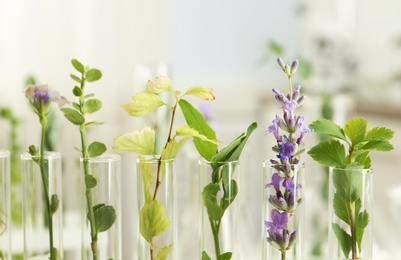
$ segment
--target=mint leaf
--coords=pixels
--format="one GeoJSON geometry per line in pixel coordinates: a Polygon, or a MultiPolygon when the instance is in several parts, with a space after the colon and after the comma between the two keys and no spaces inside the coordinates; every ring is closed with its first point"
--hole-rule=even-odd
{"type": "Polygon", "coordinates": [[[368,123],[366,119],[362,118],[358,117],[360,118],[353,118],[347,121],[344,130],[346,134],[354,146],[355,145],[365,140],[365,138],[366,134],[368,130],[368,123]]]}
{"type": "Polygon", "coordinates": [[[347,163],[344,145],[337,140],[327,140],[321,142],[308,151],[308,153],[314,160],[323,165],[327,166],[331,166],[339,168],[344,168],[347,163]]]}
{"type": "Polygon", "coordinates": [[[319,119],[321,120],[314,121],[310,126],[313,130],[315,133],[325,135],[331,136],[345,141],[346,139],[343,129],[339,126],[331,121],[327,119],[319,119]]]}
{"type": "Polygon", "coordinates": [[[373,127],[366,135],[365,140],[370,141],[387,141],[393,138],[394,134],[394,131],[390,129],[383,127],[373,127]]]}
{"type": "Polygon", "coordinates": [[[224,210],[218,205],[217,200],[217,195],[220,190],[220,188],[218,184],[210,183],[209,184],[205,186],[202,192],[202,197],[204,206],[207,208],[207,212],[209,217],[213,220],[217,221],[221,219],[222,218],[224,214],[224,210]]]}
{"type": "Polygon", "coordinates": [[[351,250],[351,245],[352,243],[351,236],[343,229],[336,223],[332,223],[332,227],[335,234],[339,243],[340,247],[344,254],[345,258],[345,259],[349,259],[349,255],[351,250]]]}
{"type": "MultiPolygon", "coordinates": [[[[191,105],[187,100],[181,99],[179,102],[180,107],[187,123],[190,127],[196,130],[201,134],[212,140],[216,140],[216,135],[214,131],[208,124],[200,112],[191,105]]],[[[207,160],[210,161],[213,156],[217,153],[217,145],[209,142],[203,141],[195,137],[193,140],[194,144],[200,155],[207,160]]]]}

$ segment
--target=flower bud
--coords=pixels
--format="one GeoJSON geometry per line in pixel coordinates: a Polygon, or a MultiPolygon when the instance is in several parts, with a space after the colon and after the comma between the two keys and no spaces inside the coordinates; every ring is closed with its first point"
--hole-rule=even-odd
{"type": "Polygon", "coordinates": [[[297,85],[295,91],[293,92],[292,99],[297,101],[301,95],[300,93],[301,85],[297,85]]]}
{"type": "Polygon", "coordinates": [[[286,65],[284,67],[284,72],[288,75],[286,76],[291,76],[291,70],[290,66],[286,65]]]}
{"type": "Polygon", "coordinates": [[[293,61],[291,65],[290,74],[292,77],[293,73],[294,75],[299,65],[299,63],[297,59],[293,61]]]}
{"type": "Polygon", "coordinates": [[[285,72],[285,65],[286,65],[281,58],[278,58],[277,61],[282,70],[285,72]]]}

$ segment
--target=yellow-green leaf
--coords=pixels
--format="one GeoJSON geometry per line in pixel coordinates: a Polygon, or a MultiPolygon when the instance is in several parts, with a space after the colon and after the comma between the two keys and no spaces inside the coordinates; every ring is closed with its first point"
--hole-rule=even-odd
{"type": "Polygon", "coordinates": [[[130,133],[126,133],[114,139],[115,146],[113,147],[114,151],[119,152],[130,152],[135,154],[150,155],[154,155],[155,138],[155,134],[154,130],[148,127],[144,127],[141,132],[135,131],[130,133]]]}
{"type": "Polygon", "coordinates": [[[144,239],[150,243],[154,237],[160,235],[169,229],[170,225],[170,221],[168,217],[165,213],[165,208],[163,204],[157,201],[153,200],[148,203],[147,202],[141,210],[139,218],[140,222],[140,232],[144,239]]]}
{"type": "Polygon", "coordinates": [[[358,117],[360,118],[353,118],[347,121],[345,127],[344,126],[344,131],[354,145],[364,141],[368,130],[368,122],[366,119],[362,118],[358,117]]]}
{"type": "Polygon", "coordinates": [[[156,258],[156,260],[166,260],[169,254],[173,247],[173,244],[170,244],[170,245],[163,248],[158,254],[156,258]]]}
{"type": "Polygon", "coordinates": [[[215,98],[215,96],[213,94],[213,89],[201,86],[194,86],[189,89],[188,89],[184,95],[192,95],[197,97],[203,100],[214,100],[215,98]]]}
{"type": "Polygon", "coordinates": [[[196,137],[204,141],[210,142],[219,145],[221,145],[222,144],[218,141],[209,139],[205,136],[201,134],[199,134],[199,132],[192,128],[188,126],[180,126],[176,131],[176,135],[181,136],[185,136],[196,137]]]}
{"type": "Polygon", "coordinates": [[[166,147],[167,148],[164,148],[162,152],[161,157],[163,160],[167,160],[176,158],[177,155],[180,150],[185,143],[187,141],[192,137],[188,136],[181,139],[181,140],[177,142],[174,138],[169,141],[166,147]]]}
{"type": "Polygon", "coordinates": [[[122,106],[127,113],[132,116],[137,117],[143,116],[153,111],[154,111],[165,104],[160,96],[156,94],[152,93],[144,92],[143,92],[136,94],[133,98],[134,102],[129,103],[122,105],[122,106]]]}
{"type": "Polygon", "coordinates": [[[147,83],[147,91],[151,93],[155,93],[156,94],[168,91],[173,91],[173,84],[171,80],[171,79],[166,76],[158,76],[160,77],[156,77],[156,79],[151,81],[150,79],[147,83]]]}
{"type": "Polygon", "coordinates": [[[147,203],[151,201],[152,199],[152,193],[153,177],[152,166],[150,163],[146,163],[146,159],[142,157],[139,158],[140,162],[140,173],[143,181],[144,189],[145,203],[147,203]]]}

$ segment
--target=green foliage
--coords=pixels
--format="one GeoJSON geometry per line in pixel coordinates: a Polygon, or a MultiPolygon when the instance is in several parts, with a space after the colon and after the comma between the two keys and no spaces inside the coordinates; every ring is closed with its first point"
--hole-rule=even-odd
{"type": "Polygon", "coordinates": [[[351,251],[354,256],[358,252],[352,252],[353,248],[358,248],[360,253],[362,249],[362,242],[364,231],[369,222],[369,213],[365,210],[361,213],[362,203],[362,198],[365,182],[362,170],[371,168],[372,161],[369,155],[370,151],[391,151],[393,147],[389,140],[393,138],[394,134],[393,130],[383,127],[375,127],[369,131],[369,125],[367,120],[359,117],[348,120],[343,129],[329,120],[323,119],[313,122],[310,126],[315,132],[322,135],[331,136],[340,140],[322,141],[310,150],[308,153],[314,160],[323,165],[343,169],[339,170],[333,169],[333,175],[332,175],[335,192],[333,199],[333,209],[336,216],[349,226],[349,230],[355,230],[355,234],[349,234],[336,223],[332,223],[332,228],[335,233],[345,257],[347,260],[351,251]],[[348,144],[348,152],[343,144],[344,143],[348,144]]]}
{"type": "Polygon", "coordinates": [[[61,110],[64,114],[65,117],[72,123],[76,125],[81,125],[85,123],[85,119],[83,115],[78,111],[71,108],[62,108],[61,110]]]}
{"type": "Polygon", "coordinates": [[[211,260],[211,259],[208,255],[206,251],[203,251],[202,254],[202,260],[211,260]]]}
{"type": "Polygon", "coordinates": [[[113,206],[103,204],[99,204],[94,207],[94,217],[96,228],[98,232],[103,232],[107,230],[112,226],[116,219],[116,212],[113,206]]]}
{"type": "Polygon", "coordinates": [[[53,194],[51,197],[50,206],[50,212],[52,216],[57,210],[59,205],[59,199],[57,194],[53,194]]]}
{"type": "Polygon", "coordinates": [[[88,174],[89,175],[85,175],[84,180],[85,178],[85,184],[87,188],[91,189],[97,186],[97,182],[96,178],[92,175],[88,174]]]}
{"type": "Polygon", "coordinates": [[[220,186],[214,183],[210,183],[204,187],[202,194],[203,203],[207,210],[208,215],[212,220],[219,221],[223,217],[224,213],[224,209],[221,208],[218,203],[217,199],[217,195],[220,190],[220,186]]]}
{"type": "Polygon", "coordinates": [[[173,244],[170,244],[170,245],[163,248],[158,254],[155,260],[166,260],[169,254],[173,247],[173,244]]]}
{"type": "Polygon", "coordinates": [[[85,112],[88,113],[92,113],[96,112],[100,110],[102,106],[102,102],[98,99],[92,98],[94,99],[88,99],[84,104],[85,112]]]}
{"type": "Polygon", "coordinates": [[[87,151],[87,153],[89,157],[97,157],[103,154],[107,149],[106,145],[100,142],[93,142],[88,146],[87,151]]]}
{"type": "Polygon", "coordinates": [[[170,221],[168,217],[165,213],[165,208],[163,204],[154,200],[149,201],[151,202],[145,203],[144,207],[140,211],[140,232],[144,239],[150,243],[152,242],[153,237],[160,235],[169,229],[170,225],[170,221]]]}

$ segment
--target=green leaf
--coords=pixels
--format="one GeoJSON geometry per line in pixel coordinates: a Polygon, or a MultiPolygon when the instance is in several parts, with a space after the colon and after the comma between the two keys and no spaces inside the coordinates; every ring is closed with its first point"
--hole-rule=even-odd
{"type": "Polygon", "coordinates": [[[51,215],[52,215],[57,211],[59,204],[59,199],[57,194],[53,194],[51,197],[51,203],[50,207],[51,215]]]}
{"type": "Polygon", "coordinates": [[[183,96],[190,95],[196,96],[197,97],[203,100],[214,100],[215,98],[215,96],[213,94],[213,89],[205,87],[199,86],[194,86],[187,90],[183,96]]]}
{"type": "Polygon", "coordinates": [[[344,254],[345,258],[345,259],[349,259],[349,255],[351,250],[351,245],[352,243],[351,236],[343,229],[336,223],[332,223],[332,227],[335,234],[339,243],[340,247],[344,254]]]}
{"type": "Polygon", "coordinates": [[[393,145],[387,141],[369,141],[360,149],[368,150],[385,151],[390,151],[394,149],[393,145]]]}
{"type": "MultiPolygon", "coordinates": [[[[200,112],[191,105],[187,100],[181,99],[179,102],[179,106],[180,106],[186,121],[189,126],[208,138],[208,139],[213,140],[217,140],[216,135],[214,131],[208,124],[200,112]]],[[[193,141],[197,150],[202,157],[209,161],[217,152],[218,149],[218,145],[210,142],[205,142],[198,138],[194,138],[193,141]]]]}
{"type": "Polygon", "coordinates": [[[321,120],[314,121],[310,126],[313,130],[314,132],[318,134],[331,136],[345,141],[346,139],[343,129],[339,126],[331,121],[327,119],[319,119],[321,120]]]}
{"type": "Polygon", "coordinates": [[[175,139],[176,138],[171,139],[167,144],[166,148],[164,148],[162,152],[161,157],[163,160],[174,159],[185,143],[186,142],[191,138],[189,137],[190,136],[182,138],[178,143],[175,139]]]}
{"type": "Polygon", "coordinates": [[[152,188],[154,180],[153,177],[153,173],[151,164],[147,163],[145,158],[141,156],[139,158],[140,164],[139,162],[140,168],[140,173],[143,181],[144,189],[144,193],[145,203],[149,203],[152,199],[152,188]]]}
{"type": "Polygon", "coordinates": [[[359,163],[359,164],[364,166],[365,169],[369,169],[371,167],[371,163],[372,161],[369,155],[370,150],[362,150],[357,152],[355,158],[355,162],[359,163]]]}
{"type": "Polygon", "coordinates": [[[158,254],[155,260],[166,260],[169,254],[173,247],[173,244],[170,244],[170,245],[163,248],[158,254]]]}
{"type": "Polygon", "coordinates": [[[168,217],[165,213],[165,208],[163,204],[155,200],[151,200],[150,202],[145,204],[143,208],[140,210],[140,214],[139,218],[140,222],[140,232],[144,239],[150,243],[154,237],[160,235],[169,229],[170,225],[170,221],[168,217]]]}
{"type": "Polygon", "coordinates": [[[80,109],[81,109],[79,104],[75,102],[72,102],[72,106],[78,111],[80,111],[80,109]]]}
{"type": "Polygon", "coordinates": [[[252,133],[257,127],[257,123],[255,122],[248,127],[247,132],[247,134],[243,133],[227,146],[219,151],[211,160],[211,161],[216,162],[222,162],[235,161],[239,160],[240,156],[245,145],[248,139],[252,133]]]}
{"type": "Polygon", "coordinates": [[[345,147],[337,140],[327,140],[325,141],[321,141],[320,143],[309,150],[308,153],[314,160],[323,165],[327,166],[331,166],[341,168],[345,167],[347,163],[345,151],[345,147]]]}
{"type": "Polygon", "coordinates": [[[211,259],[208,255],[206,251],[203,251],[202,254],[202,260],[211,260],[211,259]]]}
{"type": "Polygon", "coordinates": [[[82,95],[82,91],[81,88],[77,87],[79,86],[74,86],[73,91],[74,96],[77,96],[78,97],[82,95]]]}
{"type": "Polygon", "coordinates": [[[205,186],[202,192],[202,195],[203,203],[207,210],[208,215],[211,219],[216,221],[220,220],[223,216],[224,215],[224,211],[218,204],[217,199],[217,195],[220,190],[220,188],[218,184],[210,183],[209,184],[205,186]]]}
{"type": "Polygon", "coordinates": [[[97,125],[103,125],[104,123],[105,122],[95,121],[90,121],[92,122],[85,123],[85,126],[89,127],[97,125]]]}
{"type": "Polygon", "coordinates": [[[221,201],[221,208],[225,211],[234,200],[238,193],[238,185],[235,180],[227,178],[226,178],[224,172],[222,175],[223,185],[223,189],[224,193],[223,197],[221,201]]]}
{"type": "Polygon", "coordinates": [[[354,146],[355,145],[365,140],[365,138],[366,134],[368,130],[368,123],[366,119],[358,117],[359,118],[353,118],[347,121],[344,130],[346,134],[354,146]]]}
{"type": "Polygon", "coordinates": [[[332,176],[333,178],[333,183],[335,188],[337,192],[349,202],[353,202],[360,198],[362,194],[363,188],[363,174],[360,169],[345,169],[340,171],[334,172],[332,176]]]}
{"type": "Polygon", "coordinates": [[[84,123],[85,121],[85,119],[83,115],[76,110],[69,108],[61,108],[61,110],[64,114],[65,117],[72,123],[76,125],[80,125],[84,123]]]}
{"type": "Polygon", "coordinates": [[[171,79],[166,76],[159,76],[154,80],[149,80],[147,83],[147,90],[148,92],[157,94],[168,91],[172,92],[174,91],[173,86],[171,79]]]}
{"type": "Polygon", "coordinates": [[[140,117],[145,115],[156,110],[160,107],[166,105],[160,96],[156,94],[146,92],[142,92],[137,94],[133,97],[134,102],[129,103],[122,105],[123,109],[130,115],[136,117],[140,117]]]}
{"type": "Polygon", "coordinates": [[[338,218],[339,217],[342,220],[349,225],[350,225],[351,221],[350,204],[350,201],[346,199],[346,198],[342,196],[337,192],[335,192],[333,199],[333,206],[334,212],[338,218]]]}
{"type": "Polygon", "coordinates": [[[93,82],[99,80],[102,76],[102,72],[100,70],[96,69],[90,69],[86,72],[85,76],[87,81],[89,82],[93,82]]]}
{"type": "Polygon", "coordinates": [[[116,219],[116,212],[113,206],[107,205],[103,205],[98,207],[94,206],[94,216],[96,228],[98,232],[103,232],[107,230],[112,226],[116,219]]]}
{"type": "Polygon", "coordinates": [[[51,260],[62,260],[62,259],[61,255],[57,249],[58,248],[53,247],[52,250],[52,255],[55,257],[51,260]]]}
{"type": "Polygon", "coordinates": [[[218,145],[221,143],[215,140],[209,139],[205,136],[201,134],[196,130],[190,127],[191,126],[184,125],[186,126],[180,126],[176,131],[176,135],[179,136],[191,137],[198,138],[203,141],[212,143],[218,145]]]}
{"type": "Polygon", "coordinates": [[[106,145],[100,142],[95,142],[97,141],[93,142],[88,146],[87,151],[89,157],[96,157],[102,155],[107,149],[106,145]]]}
{"type": "Polygon", "coordinates": [[[113,147],[114,151],[119,152],[130,152],[135,154],[150,155],[154,155],[155,134],[154,130],[153,130],[148,127],[144,127],[141,132],[135,131],[131,133],[127,133],[120,136],[114,139],[115,146],[113,147]]]}
{"type": "Polygon", "coordinates": [[[390,129],[383,127],[373,127],[366,135],[365,140],[372,141],[388,141],[393,138],[394,134],[394,131],[390,129]]]}
{"type": "Polygon", "coordinates": [[[92,175],[89,174],[85,175],[85,182],[86,188],[92,189],[93,188],[97,186],[97,181],[95,177],[92,175]]]}
{"type": "Polygon", "coordinates": [[[73,74],[70,74],[71,79],[72,79],[78,83],[81,83],[81,79],[77,76],[73,74]]]}
{"type": "Polygon", "coordinates": [[[85,69],[83,65],[78,60],[74,59],[72,59],[71,62],[73,66],[78,72],[83,73],[85,72],[85,69]]]}
{"type": "Polygon", "coordinates": [[[232,258],[232,254],[231,252],[227,252],[223,254],[221,254],[218,258],[218,260],[230,260],[232,258]]]}
{"type": "Polygon", "coordinates": [[[367,226],[369,223],[369,215],[367,211],[365,209],[364,211],[359,213],[356,218],[356,238],[358,245],[359,252],[363,251],[362,250],[362,243],[364,231],[367,226]]]}
{"type": "Polygon", "coordinates": [[[98,99],[93,98],[93,99],[86,100],[84,104],[85,110],[88,113],[92,113],[96,112],[100,110],[102,106],[102,102],[98,99]]]}

